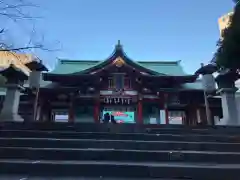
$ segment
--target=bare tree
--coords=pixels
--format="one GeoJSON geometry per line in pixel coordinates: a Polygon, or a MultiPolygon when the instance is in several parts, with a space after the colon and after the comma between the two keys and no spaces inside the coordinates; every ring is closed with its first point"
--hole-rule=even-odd
{"type": "Polygon", "coordinates": [[[34,18],[29,14],[27,13],[26,8],[30,8],[37,7],[36,5],[29,2],[25,0],[0,0],[0,15],[8,18],[13,20],[14,21],[25,19],[30,19],[34,18]]]}
{"type": "Polygon", "coordinates": [[[35,4],[29,1],[33,1],[31,0],[0,0],[0,18],[3,18],[3,20],[10,21],[21,24],[21,22],[26,21],[30,24],[32,25],[32,30],[29,34],[29,41],[25,43],[23,44],[25,45],[18,45],[17,46],[15,42],[10,42],[1,37],[6,37],[9,33],[4,23],[0,25],[0,47],[0,51],[24,51],[34,49],[38,49],[50,51],[56,50],[58,49],[54,49],[47,47],[46,48],[46,43],[44,41],[44,36],[42,35],[40,39],[36,40],[36,34],[35,21],[42,17],[40,17],[32,15],[31,12],[33,12],[35,8],[39,8],[40,7],[35,4]]]}

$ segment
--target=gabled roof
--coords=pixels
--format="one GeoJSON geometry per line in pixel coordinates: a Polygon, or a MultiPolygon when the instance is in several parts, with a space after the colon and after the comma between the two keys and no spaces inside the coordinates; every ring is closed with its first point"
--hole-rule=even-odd
{"type": "Polygon", "coordinates": [[[28,78],[28,74],[27,74],[13,64],[10,64],[10,66],[5,68],[0,68],[0,74],[6,78],[9,79],[16,79],[16,78],[20,80],[27,80],[28,78]]]}
{"type": "Polygon", "coordinates": [[[152,75],[158,75],[159,73],[153,70],[147,68],[134,61],[128,57],[124,51],[122,46],[120,43],[120,41],[119,40],[117,45],[116,45],[114,50],[111,56],[105,60],[101,62],[100,62],[94,66],[82,71],[81,73],[94,73],[94,71],[98,71],[102,69],[102,68],[106,68],[113,65],[119,66],[116,64],[119,64],[120,66],[125,65],[135,70],[146,73],[152,75]]]}
{"type": "Polygon", "coordinates": [[[25,73],[29,75],[30,70],[29,68],[25,66],[25,64],[31,62],[35,57],[33,55],[29,54],[23,54],[17,53],[10,51],[0,51],[0,66],[1,68],[5,68],[9,66],[11,65],[9,64],[14,64],[16,67],[20,69],[25,73]]]}
{"type": "Polygon", "coordinates": [[[105,67],[110,64],[115,60],[120,57],[122,59],[129,65],[143,72],[145,72],[151,75],[164,75],[183,76],[187,75],[183,70],[182,66],[180,65],[180,61],[134,61],[127,56],[124,51],[121,44],[119,42],[115,47],[114,51],[110,57],[103,61],[97,60],[73,60],[59,59],[58,63],[55,69],[51,72],[49,73],[54,74],[66,74],[81,73],[79,74],[89,73],[100,69],[105,67]]]}
{"type": "Polygon", "coordinates": [[[110,71],[117,72],[131,72],[137,73],[144,79],[147,84],[148,80],[153,78],[157,81],[162,80],[168,81],[172,81],[172,83],[187,83],[194,82],[198,76],[194,75],[187,75],[183,70],[180,64],[180,61],[167,62],[163,61],[134,61],[127,56],[124,51],[119,41],[111,56],[103,61],[80,61],[60,60],[58,65],[55,70],[49,73],[43,73],[43,79],[47,81],[58,82],[63,82],[74,81],[75,78],[79,79],[85,78],[93,80],[94,78],[99,82],[99,73],[112,72],[110,71]]]}
{"type": "MultiPolygon", "coordinates": [[[[180,61],[136,61],[139,65],[143,66],[153,71],[155,71],[160,74],[172,75],[179,76],[187,75],[184,71],[180,63],[180,61]]],[[[89,68],[91,68],[102,62],[103,61],[89,60],[73,60],[59,59],[58,63],[53,71],[51,71],[51,73],[58,74],[64,74],[75,73],[81,71],[83,71],[89,68]]]]}

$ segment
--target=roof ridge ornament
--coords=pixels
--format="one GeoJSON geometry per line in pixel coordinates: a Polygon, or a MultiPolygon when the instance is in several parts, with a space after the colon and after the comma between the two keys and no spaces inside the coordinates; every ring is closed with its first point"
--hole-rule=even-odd
{"type": "Polygon", "coordinates": [[[121,41],[119,39],[118,42],[116,46],[117,51],[118,50],[122,49],[121,41]]]}

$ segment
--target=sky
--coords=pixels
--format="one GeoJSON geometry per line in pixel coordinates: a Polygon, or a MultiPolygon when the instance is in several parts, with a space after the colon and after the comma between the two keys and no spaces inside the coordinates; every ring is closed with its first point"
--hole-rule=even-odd
{"type": "MultiPolygon", "coordinates": [[[[233,4],[231,0],[137,0],[54,0],[41,0],[37,1],[38,8],[30,11],[34,16],[39,17],[33,23],[37,34],[46,45],[46,47],[55,51],[34,51],[41,59],[53,69],[56,64],[57,58],[61,58],[73,60],[104,60],[110,56],[118,40],[120,40],[127,55],[132,59],[138,61],[176,61],[181,60],[181,63],[187,73],[193,73],[200,67],[200,63],[206,63],[211,60],[216,49],[216,43],[219,37],[218,18],[232,10],[233,4]]],[[[11,29],[11,35],[10,39],[23,43],[28,41],[30,31],[29,22],[25,24],[21,22],[13,25],[13,22],[5,21],[7,28],[11,29]]]]}

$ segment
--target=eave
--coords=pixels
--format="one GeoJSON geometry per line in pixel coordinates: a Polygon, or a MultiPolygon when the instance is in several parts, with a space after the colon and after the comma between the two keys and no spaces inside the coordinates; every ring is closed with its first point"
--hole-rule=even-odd
{"type": "Polygon", "coordinates": [[[195,74],[197,75],[202,74],[203,75],[207,74],[211,74],[217,71],[218,69],[216,65],[214,64],[208,64],[204,66],[203,66],[196,71],[195,74]]]}
{"type": "Polygon", "coordinates": [[[47,73],[43,73],[43,80],[46,81],[58,82],[62,83],[67,82],[78,82],[80,83],[84,81],[100,81],[100,78],[97,76],[89,74],[80,74],[82,75],[76,74],[57,74],[47,73]]]}
{"type": "Polygon", "coordinates": [[[195,82],[198,76],[199,75],[194,75],[178,76],[170,76],[166,75],[162,76],[156,75],[142,75],[142,79],[147,82],[152,80],[157,81],[169,81],[179,83],[191,83],[195,82]]]}
{"type": "MultiPolygon", "coordinates": [[[[135,73],[139,75],[140,76],[144,75],[145,74],[149,74],[144,71],[142,71],[139,69],[126,63],[124,63],[119,66],[113,62],[113,63],[107,65],[102,68],[100,68],[97,70],[90,73],[90,74],[95,75],[100,75],[104,73],[104,72],[121,73],[135,73]]],[[[81,73],[74,73],[74,75],[81,75],[81,73]]],[[[160,73],[157,75],[165,76],[165,74],[160,74],[160,73]]]]}

